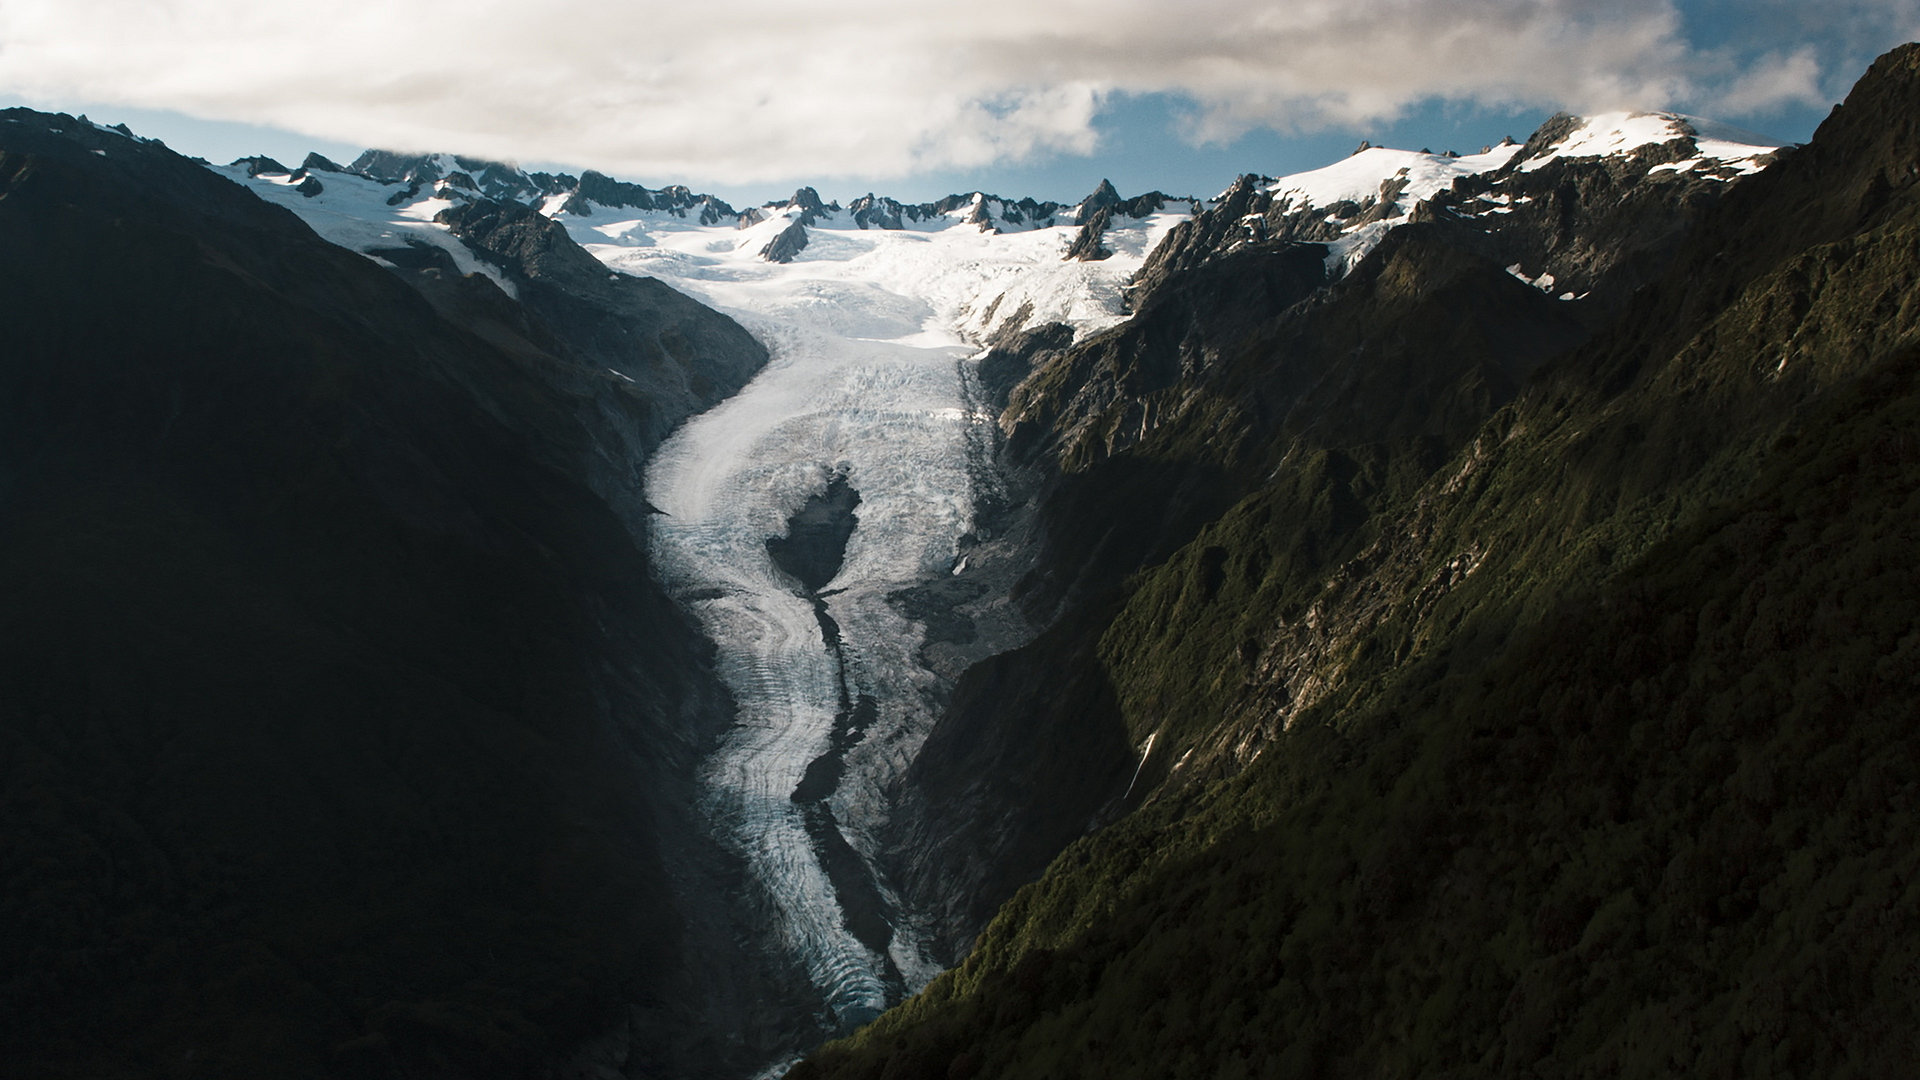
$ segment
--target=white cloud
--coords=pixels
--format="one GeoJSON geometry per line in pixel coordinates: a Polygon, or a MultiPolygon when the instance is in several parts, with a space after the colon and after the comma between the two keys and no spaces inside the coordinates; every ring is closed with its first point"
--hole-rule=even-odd
{"type": "Polygon", "coordinates": [[[1761,57],[1747,65],[1745,70],[1712,97],[1710,107],[1714,111],[1730,115],[1747,115],[1771,112],[1788,105],[1820,105],[1830,100],[1821,87],[1821,68],[1812,47],[1804,47],[1789,54],[1774,54],[1761,57]]]}
{"type": "MultiPolygon", "coordinates": [[[[1701,97],[1697,63],[1670,0],[1621,0],[1603,7],[1580,0],[1187,0],[1178,6],[1141,0],[997,0],[893,8],[800,0],[623,3],[619,0],[491,0],[266,4],[253,0],[8,0],[0,9],[0,90],[44,101],[85,100],[287,127],[340,141],[577,163],[636,178],[704,177],[735,183],[790,177],[886,176],[1092,149],[1099,104],[1111,93],[1177,92],[1198,103],[1195,139],[1224,138],[1257,126],[1300,131],[1389,119],[1424,99],[1587,108],[1663,105],[1701,97]]],[[[1820,73],[1807,54],[1792,53],[1770,68],[1797,101],[1820,73]]],[[[1724,76],[1729,100],[1763,101],[1770,91],[1758,76],[1724,76]]]]}

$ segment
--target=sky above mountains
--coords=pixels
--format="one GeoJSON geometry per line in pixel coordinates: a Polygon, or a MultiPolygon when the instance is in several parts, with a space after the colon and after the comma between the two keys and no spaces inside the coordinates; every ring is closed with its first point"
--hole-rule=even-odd
{"type": "Polygon", "coordinates": [[[1802,141],[1877,53],[1920,34],[1920,0],[1335,0],[1142,2],[1138,0],[974,0],[968,4],[876,6],[802,0],[609,3],[605,0],[467,0],[457,5],[339,0],[319,7],[232,0],[7,0],[0,8],[0,101],[91,114],[217,162],[256,152],[297,159],[309,149],[347,158],[364,146],[457,152],[567,170],[591,168],[647,184],[683,183],[749,204],[813,183],[832,198],[876,190],[912,200],[978,188],[1070,201],[1110,176],[1121,190],[1213,195],[1243,171],[1281,174],[1326,164],[1364,138],[1380,144],[1470,152],[1507,134],[1521,139],[1550,112],[1662,107],[1729,121],[1784,141],[1802,141]]]}

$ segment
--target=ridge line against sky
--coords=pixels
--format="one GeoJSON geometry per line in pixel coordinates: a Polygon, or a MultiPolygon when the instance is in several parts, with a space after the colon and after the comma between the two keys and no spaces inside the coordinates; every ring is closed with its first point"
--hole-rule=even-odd
{"type": "Polygon", "coordinates": [[[1876,54],[1920,34],[1920,0],[1616,0],[1294,0],[1290,3],[980,0],[964,5],[874,7],[792,0],[710,0],[702,4],[471,0],[456,7],[341,0],[322,9],[226,0],[7,0],[0,8],[0,97],[116,122],[217,162],[246,154],[350,156],[363,147],[448,151],[572,171],[590,168],[654,186],[681,182],[740,203],[760,202],[807,182],[840,199],[872,190],[914,200],[983,187],[1007,194],[1073,200],[1109,176],[1121,190],[1211,196],[1242,172],[1288,173],[1329,163],[1365,137],[1378,144],[1472,151],[1507,134],[1521,139],[1551,112],[1665,107],[1732,122],[1787,142],[1803,140],[1876,54]]]}

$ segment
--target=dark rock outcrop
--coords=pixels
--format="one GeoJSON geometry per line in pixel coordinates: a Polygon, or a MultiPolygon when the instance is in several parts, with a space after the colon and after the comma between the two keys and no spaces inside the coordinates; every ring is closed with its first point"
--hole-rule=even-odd
{"type": "Polygon", "coordinates": [[[824,492],[809,496],[805,503],[789,520],[786,536],[766,538],[765,545],[775,565],[798,582],[806,593],[813,594],[825,587],[839,572],[844,560],[846,546],[859,521],[855,512],[861,498],[844,473],[835,473],[824,492]]]}
{"type": "Polygon", "coordinates": [[[963,219],[966,224],[974,225],[982,231],[996,233],[1000,232],[995,212],[996,208],[1005,206],[998,200],[981,194],[974,202],[968,215],[963,219]]]}
{"type": "Polygon", "coordinates": [[[337,173],[346,173],[350,171],[322,155],[311,151],[306,156],[300,168],[303,172],[322,171],[337,173]]]}
{"type": "Polygon", "coordinates": [[[1090,263],[1115,256],[1101,241],[1117,216],[1138,219],[1162,211],[1167,205],[1167,196],[1162,192],[1147,192],[1131,198],[1120,198],[1112,183],[1100,180],[1100,184],[1081,204],[1072,219],[1081,229],[1068,248],[1067,258],[1090,263]]]}
{"type": "Polygon", "coordinates": [[[248,177],[258,177],[262,175],[282,175],[290,173],[289,169],[271,157],[261,156],[250,156],[234,160],[233,166],[245,166],[248,177]]]}
{"type": "Polygon", "coordinates": [[[796,219],[764,246],[760,253],[761,257],[771,262],[786,263],[793,261],[808,244],[808,233],[802,219],[796,219]]]}
{"type": "Polygon", "coordinates": [[[1158,282],[1180,271],[1195,268],[1214,256],[1224,254],[1250,239],[1244,222],[1262,203],[1264,178],[1248,173],[1240,177],[1205,211],[1177,225],[1150,254],[1135,278],[1134,287],[1138,295],[1150,294],[1158,282]]]}
{"type": "Polygon", "coordinates": [[[352,171],[378,181],[392,183],[411,183],[432,184],[442,178],[444,172],[436,162],[438,155],[411,155],[376,149],[368,149],[355,159],[351,167],[352,171]]]}
{"type": "Polygon", "coordinates": [[[1038,365],[1043,364],[1054,354],[1064,351],[1074,343],[1074,329],[1066,323],[1049,323],[995,339],[977,366],[977,376],[985,395],[985,402],[998,413],[1005,409],[1010,394],[1038,365]]]}
{"type": "Polygon", "coordinates": [[[1078,205],[1073,224],[1085,226],[1090,222],[1102,211],[1111,209],[1121,204],[1122,200],[1117,191],[1108,180],[1103,179],[1092,193],[1078,205]]]}
{"type": "Polygon", "coordinates": [[[1552,147],[1565,140],[1584,125],[1584,119],[1574,114],[1559,112],[1548,118],[1529,137],[1516,156],[1517,162],[1538,157],[1550,151],[1552,147]]]}
{"type": "Polygon", "coordinates": [[[783,209],[796,209],[800,211],[795,220],[797,224],[804,226],[813,224],[830,211],[839,209],[837,204],[830,206],[822,201],[817,191],[809,185],[797,190],[785,204],[777,204],[783,209]]]}
{"type": "Polygon", "coordinates": [[[869,228],[900,229],[904,227],[904,206],[893,199],[877,197],[871,193],[849,202],[848,208],[856,224],[863,229],[869,228]]]}
{"type": "Polygon", "coordinates": [[[1102,238],[1110,223],[1111,210],[1106,207],[1097,211],[1082,224],[1080,230],[1064,256],[1065,260],[1098,261],[1111,257],[1112,252],[1103,245],[1102,238]]]}
{"type": "Polygon", "coordinates": [[[675,203],[672,199],[656,200],[653,193],[641,185],[621,182],[592,170],[587,170],[581,174],[575,190],[575,196],[608,207],[623,207],[644,210],[671,208],[675,203]]]}

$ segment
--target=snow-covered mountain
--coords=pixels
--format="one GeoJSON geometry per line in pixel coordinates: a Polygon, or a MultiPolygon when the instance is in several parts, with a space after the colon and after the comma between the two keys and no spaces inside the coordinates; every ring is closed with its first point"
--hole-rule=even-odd
{"type": "MultiPolygon", "coordinates": [[[[1201,236],[1182,237],[1156,255],[1157,266],[1193,265],[1197,258],[1186,246],[1198,239],[1199,259],[1247,243],[1278,241],[1326,243],[1329,273],[1338,278],[1353,268],[1396,226],[1441,215],[1478,220],[1490,232],[1524,232],[1513,227],[1532,218],[1533,231],[1540,231],[1539,202],[1553,202],[1559,214],[1566,204],[1560,181],[1571,178],[1580,191],[1582,213],[1592,213],[1595,196],[1605,200],[1616,193],[1594,191],[1598,177],[1617,192],[1663,182],[1676,187],[1705,181],[1722,182],[1759,171],[1779,147],[1762,136],[1679,113],[1618,113],[1583,118],[1559,113],[1523,144],[1507,140],[1470,155],[1399,150],[1363,144],[1351,157],[1319,169],[1279,178],[1248,176],[1206,206],[1217,221],[1200,227],[1201,236]]],[[[1515,276],[1552,290],[1556,276],[1546,265],[1515,265],[1515,276]]],[[[1545,257],[1545,243],[1529,245],[1545,257]]]]}
{"type": "Polygon", "coordinates": [[[945,686],[918,655],[925,630],[889,597],[950,574],[974,532],[975,484],[992,471],[993,419],[973,388],[969,362],[985,339],[1042,324],[1067,323],[1082,337],[1125,320],[1124,288],[1151,250],[1192,208],[1158,195],[1123,201],[1108,184],[1074,206],[973,194],[912,206],[869,195],[843,208],[811,190],[742,213],[681,188],[649,189],[587,174],[576,181],[448,155],[406,158],[370,151],[348,169],[310,158],[299,171],[246,160],[220,171],[298,214],[325,237],[391,266],[412,265],[423,247],[446,253],[462,273],[482,273],[511,296],[527,282],[520,269],[461,237],[459,208],[504,201],[534,207],[613,272],[660,279],[739,321],[769,347],[772,362],[740,395],[683,427],[652,457],[646,495],[663,513],[651,530],[660,575],[705,624],[739,709],[732,731],[701,774],[715,826],[770,888],[786,940],[842,1026],[868,1020],[939,970],[913,934],[913,919],[873,864],[891,790],[931,723],[945,686]],[[785,534],[789,518],[837,477],[859,494],[858,524],[836,578],[815,597],[770,562],[765,539],[785,534]],[[792,795],[822,761],[834,761],[838,782],[804,805],[792,795]],[[861,930],[847,911],[880,906],[884,928],[861,930]],[[843,696],[869,708],[856,735],[848,735],[843,696]]]}
{"type": "MultiPolygon", "coordinates": [[[[1249,241],[1324,242],[1332,275],[1344,274],[1397,226],[1435,214],[1483,218],[1490,225],[1535,203],[1542,173],[1559,163],[1639,168],[1645,181],[1730,180],[1759,170],[1778,147],[1759,135],[1676,113],[1609,113],[1587,118],[1556,115],[1524,144],[1509,140],[1468,155],[1369,146],[1324,168],[1276,178],[1249,176],[1211,200],[1174,199],[1156,192],[1124,200],[1108,183],[1073,205],[975,192],[914,205],[869,193],[841,206],[804,187],[788,199],[742,210],[679,185],[649,188],[588,171],[576,178],[450,154],[402,155],[371,149],[346,168],[313,154],[296,170],[264,158],[243,159],[219,170],[293,210],[328,239],[381,260],[381,249],[422,243],[446,249],[462,271],[486,273],[511,294],[513,285],[499,269],[478,259],[434,218],[451,206],[479,198],[524,203],[563,224],[576,239],[615,270],[660,277],[727,308],[752,309],[766,290],[819,276],[821,266],[788,276],[760,269],[755,262],[791,263],[821,234],[829,234],[805,261],[844,264],[829,276],[866,282],[934,305],[933,325],[976,341],[1053,321],[1068,322],[1082,335],[1125,317],[1119,291],[1184,216],[1232,212],[1236,227],[1207,246],[1218,252],[1249,241]],[[843,242],[872,230],[918,234],[928,247],[843,242]],[[1052,265],[1111,259],[1111,264],[1092,272],[1052,265]],[[715,289],[717,279],[760,283],[715,289]]],[[[1557,278],[1544,267],[1514,266],[1515,276],[1551,291],[1557,278]]],[[[1156,263],[1179,257],[1178,241],[1157,252],[1156,263]]]]}
{"type": "Polygon", "coordinates": [[[1248,222],[1250,236],[1327,242],[1331,267],[1341,273],[1358,263],[1388,230],[1412,220],[1417,208],[1444,193],[1471,193],[1471,201],[1453,202],[1459,212],[1475,216],[1506,214],[1532,197],[1503,190],[1512,180],[1538,171],[1557,161],[1606,158],[1660,161],[1649,174],[1673,173],[1724,180],[1755,172],[1778,147],[1761,136],[1676,113],[1617,113],[1581,118],[1563,114],[1551,120],[1524,145],[1508,140],[1471,155],[1399,150],[1364,145],[1346,160],[1315,170],[1261,182],[1257,189],[1272,201],[1248,222]]]}
{"type": "MultiPolygon", "coordinates": [[[[429,248],[517,296],[526,268],[463,233],[461,208],[493,202],[525,205],[555,224],[613,274],[657,278],[738,320],[768,347],[772,361],[739,395],[679,428],[647,466],[646,497],[664,513],[652,531],[658,573],[708,629],[739,710],[733,730],[702,771],[708,811],[722,837],[747,859],[775,899],[783,936],[843,1028],[871,1017],[939,971],[939,935],[878,869],[895,795],[950,685],[926,660],[927,616],[900,599],[929,582],[967,578],[963,554],[986,530],[975,516],[982,484],[993,484],[997,427],[974,370],[984,345],[1059,324],[1081,341],[1127,322],[1131,289],[1251,245],[1323,244],[1327,280],[1345,276],[1400,225],[1442,217],[1472,221],[1516,250],[1509,274],[1568,300],[1591,286],[1542,235],[1536,206],[1569,177],[1629,177],[1631,186],[1723,181],[1760,168],[1773,146],[1675,114],[1612,114],[1583,120],[1558,116],[1524,145],[1510,141],[1469,156],[1368,147],[1328,167],[1281,178],[1248,177],[1204,203],[1152,194],[1125,200],[1108,183],[1074,205],[972,193],[914,205],[867,193],[843,206],[810,188],[744,212],[682,187],[648,188],[588,172],[576,178],[450,155],[404,156],[370,150],[346,168],[312,156],[297,170],[252,158],[218,170],[299,215],[324,237],[391,266],[412,265],[429,248]],[[765,542],[835,483],[857,494],[857,524],[833,581],[814,593],[775,566],[765,542]],[[836,779],[802,803],[795,792],[824,768],[836,779]],[[867,711],[850,727],[853,702],[867,711]]],[[[1017,645],[1033,628],[1002,616],[992,645],[1017,645]]]]}
{"type": "MultiPolygon", "coordinates": [[[[1137,1067],[1224,1076],[1301,1005],[1390,1000],[1347,994],[1371,956],[1394,955],[1376,923],[1424,896],[1478,904],[1471,920],[1444,921],[1444,947],[1392,962],[1409,971],[1483,947],[1545,940],[1567,970],[1604,973],[1581,926],[1612,885],[1544,902],[1491,855],[1421,878],[1422,853],[1529,852],[1557,875],[1562,848],[1487,832],[1462,815],[1482,800],[1523,826],[1610,736],[1581,712],[1500,744],[1469,710],[1432,747],[1492,745],[1488,766],[1525,775],[1548,747],[1572,748],[1545,799],[1469,782],[1421,814],[1374,813],[1407,765],[1367,740],[1504,685],[1532,688],[1484,714],[1518,718],[1566,684],[1498,658],[1569,602],[1659,633],[1732,620],[1711,666],[1597,647],[1584,685],[1632,744],[1615,777],[1790,757],[1759,746],[1697,754],[1641,720],[1667,685],[1733,677],[1746,666],[1745,584],[1701,611],[1642,617],[1644,592],[1606,590],[1758,461],[1827,452],[1840,476],[1887,476],[1912,464],[1908,422],[1828,423],[1829,387],[1911,338],[1912,91],[1853,106],[1839,139],[1775,155],[1765,140],[1673,113],[1556,117],[1525,141],[1464,155],[1369,147],[1327,167],[1284,177],[1248,175],[1210,199],[1113,190],[1063,202],[972,192],[913,203],[810,188],[747,209],[677,186],[370,150],[350,163],[261,159],[205,168],[125,132],[23,110],[0,116],[9,349],[0,367],[0,739],[22,763],[0,803],[29,810],[26,886],[10,891],[26,977],[0,981],[2,1008],[52,1036],[41,1075],[159,1072],[207,1049],[232,1074],[673,1075],[738,1080],[872,1017],[968,956],[921,1015],[974,1001],[855,1075],[1066,1072],[1027,1052],[1083,1026],[1090,1076],[1137,1067]],[[1213,827],[1243,795],[1260,814],[1365,772],[1350,828],[1274,862],[1281,834],[1213,827]],[[1267,898],[1322,872],[1333,921],[1302,918],[1307,948],[1281,947],[1267,898]],[[1224,885],[1176,860],[1244,842],[1267,876],[1224,885]],[[1154,975],[1099,978],[1070,951],[1105,933],[1154,975]],[[1026,1044],[993,1050],[980,1025],[1057,1024],[1026,1044]],[[52,791],[78,828],[53,837],[40,798],[52,791]],[[1374,709],[1374,726],[1347,740],[1334,711],[1374,709]],[[1283,972],[1306,992],[1253,1012],[1283,972]],[[1674,486],[1691,464],[1727,455],[1694,487],[1674,486]],[[1141,886],[1176,890],[1160,909],[1133,904],[1141,886]],[[1201,1002],[1174,1023],[1167,985],[1201,1002]],[[1094,1012],[1038,1007],[1100,995],[1094,1012]]],[[[1404,1042],[1385,1016],[1503,1019],[1531,987],[1504,964],[1354,1018],[1339,1028],[1404,1042]]],[[[1722,546],[1740,574],[1768,560],[1772,522],[1829,513],[1788,490],[1722,546]]],[[[1779,639],[1862,626],[1813,602],[1779,609],[1779,639]]],[[[1680,891],[1713,901],[1688,860],[1632,857],[1680,891]]],[[[1685,918],[1624,938],[1634,949],[1685,939],[1685,918]]],[[[1635,808],[1602,790],[1593,802],[1616,824],[1635,808]]]]}
{"type": "MultiPolygon", "coordinates": [[[[522,171],[518,166],[449,154],[405,155],[371,149],[345,168],[313,154],[296,170],[264,158],[241,159],[222,171],[291,208],[334,242],[371,254],[390,241],[423,242],[446,248],[465,272],[485,272],[510,289],[505,278],[477,261],[443,230],[424,227],[456,202],[480,198],[525,203],[556,219],[614,268],[690,283],[710,276],[694,267],[722,250],[717,241],[690,239],[716,227],[742,233],[723,261],[736,264],[743,253],[774,262],[791,262],[811,243],[815,232],[907,231],[945,238],[911,270],[883,270],[874,258],[848,269],[850,276],[887,278],[910,294],[937,297],[957,329],[979,337],[1059,318],[1086,331],[1103,320],[1069,312],[1075,303],[1111,304],[1112,295],[1094,282],[1131,274],[1164,236],[1167,224],[1188,213],[1238,209],[1241,228],[1227,243],[1281,240],[1325,243],[1335,277],[1357,264],[1392,228],[1437,212],[1485,218],[1512,214],[1535,200],[1524,188],[1535,175],[1560,162],[1645,165],[1645,180],[1729,180],[1758,171],[1779,147],[1762,136],[1680,113],[1616,113],[1584,118],[1558,114],[1523,144],[1508,140],[1467,156],[1362,145],[1349,159],[1282,178],[1249,176],[1210,201],[1174,199],[1156,192],[1125,200],[1107,183],[1076,204],[1008,198],[977,192],[914,205],[869,193],[841,206],[804,187],[788,199],[742,210],[679,185],[649,188],[588,171],[579,176],[522,171]],[[1022,280],[1059,256],[1101,261],[1108,220],[1118,220],[1118,260],[1105,275],[1050,274],[1045,284],[1022,280]],[[992,236],[1042,232],[1050,241],[978,244],[962,225],[992,236]],[[1037,306],[1023,321],[1007,318],[1029,301],[1037,306]],[[1058,245],[1065,227],[1081,230],[1072,242],[1058,245]],[[617,249],[664,248],[654,257],[617,249]],[[1016,292],[995,291],[1020,279],[1016,292]],[[1003,295],[1010,307],[988,308],[1003,295]],[[692,262],[664,252],[692,253],[692,262]],[[961,284],[973,272],[983,280],[961,284]]],[[[809,256],[815,262],[847,262],[857,254],[843,246],[809,256]]],[[[1516,270],[1516,276],[1550,289],[1553,275],[1516,270]]]]}

